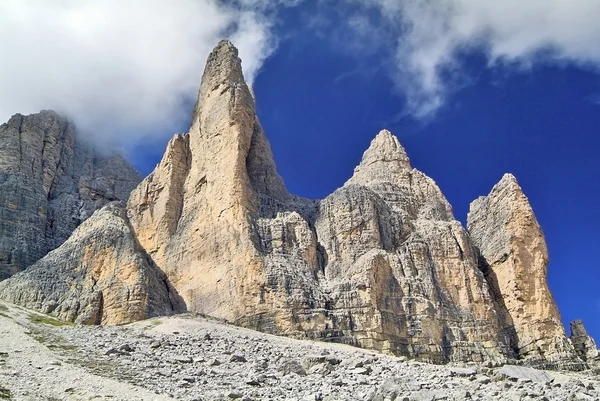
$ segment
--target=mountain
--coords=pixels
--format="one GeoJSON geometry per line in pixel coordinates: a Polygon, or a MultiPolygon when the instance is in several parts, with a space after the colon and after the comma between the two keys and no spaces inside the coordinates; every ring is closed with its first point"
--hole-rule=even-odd
{"type": "Polygon", "coordinates": [[[106,155],[96,150],[76,129],[73,123],[54,112],[46,111],[26,116],[17,114],[0,127],[0,281],[29,266],[63,243],[78,225],[95,211],[110,201],[127,199],[131,191],[141,180],[139,174],[118,154],[106,155]]]}
{"type": "Polygon", "coordinates": [[[125,210],[115,203],[104,207],[81,226],[66,243],[23,272],[0,283],[0,298],[69,320],[89,324],[118,324],[184,310],[212,316],[262,332],[346,343],[430,362],[503,362],[516,360],[534,366],[578,370],[588,367],[581,355],[593,355],[590,342],[579,329],[577,351],[566,335],[546,281],[547,253],[543,235],[527,199],[513,177],[507,174],[488,195],[473,202],[467,230],[454,218],[451,207],[433,180],[411,166],[408,155],[395,136],[383,129],[373,140],[351,178],[344,185],[323,200],[308,200],[289,194],[277,171],[269,145],[256,114],[255,101],[244,79],[237,51],[229,41],[222,41],[208,57],[189,133],[174,135],[156,169],[132,191],[125,210]]]}

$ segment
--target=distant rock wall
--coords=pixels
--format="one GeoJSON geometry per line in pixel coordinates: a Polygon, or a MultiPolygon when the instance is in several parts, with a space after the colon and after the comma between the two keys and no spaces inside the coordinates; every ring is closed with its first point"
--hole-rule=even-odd
{"type": "Polygon", "coordinates": [[[27,116],[17,114],[0,127],[0,217],[0,281],[32,264],[65,241],[79,224],[107,202],[127,199],[131,190],[142,180],[139,175],[120,155],[104,156],[97,152],[78,135],[74,125],[51,110],[27,116]]]}

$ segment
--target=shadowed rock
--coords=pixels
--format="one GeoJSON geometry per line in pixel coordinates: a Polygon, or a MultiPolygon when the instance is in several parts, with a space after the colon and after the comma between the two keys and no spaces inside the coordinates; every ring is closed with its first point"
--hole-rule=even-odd
{"type": "Polygon", "coordinates": [[[99,208],[111,201],[128,199],[129,193],[141,180],[139,174],[119,155],[106,156],[84,141],[71,122],[52,111],[44,111],[27,116],[17,114],[0,127],[0,281],[32,264],[64,242],[78,225],[99,208]]]}
{"type": "MultiPolygon", "coordinates": [[[[0,296],[68,319],[94,323],[117,324],[184,308],[265,332],[346,343],[438,363],[460,361],[496,361],[523,358],[530,364],[573,369],[585,366],[564,334],[557,310],[546,283],[547,252],[543,236],[525,196],[512,176],[505,176],[489,195],[473,202],[469,218],[470,235],[453,216],[452,208],[432,179],[412,167],[405,150],[388,130],[381,131],[374,139],[346,184],[321,201],[312,201],[289,194],[276,169],[270,147],[256,115],[254,99],[245,82],[238,53],[231,43],[223,40],[208,57],[189,132],[172,138],[158,167],[130,194],[126,215],[114,208],[104,210],[63,245],[30,269],[0,286],[0,296]],[[115,310],[99,320],[98,292],[115,310]],[[85,300],[83,312],[76,300],[81,297],[85,300]],[[127,271],[130,281],[119,278],[127,271]],[[91,261],[109,260],[100,266],[91,261]]],[[[108,304],[103,300],[102,317],[108,304]]]]}
{"type": "Polygon", "coordinates": [[[599,356],[599,351],[593,338],[589,336],[584,326],[583,321],[578,319],[571,322],[570,324],[571,334],[570,339],[577,354],[583,361],[589,362],[596,362],[599,356]]]}

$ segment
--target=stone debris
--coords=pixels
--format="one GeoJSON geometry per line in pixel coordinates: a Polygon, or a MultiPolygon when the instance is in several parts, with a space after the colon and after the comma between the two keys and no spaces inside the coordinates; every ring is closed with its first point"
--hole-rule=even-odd
{"type": "MultiPolygon", "coordinates": [[[[481,364],[445,366],[416,362],[343,345],[292,339],[265,334],[192,316],[184,315],[114,327],[30,325],[40,338],[48,336],[56,346],[46,360],[37,360],[35,372],[19,370],[22,363],[21,353],[3,351],[6,355],[6,365],[0,364],[0,383],[5,383],[18,400],[26,391],[26,383],[39,375],[52,373],[45,370],[49,366],[58,369],[82,369],[101,380],[113,380],[156,395],[157,399],[200,400],[286,400],[293,401],[314,400],[329,401],[446,400],[450,401],[477,400],[547,400],[552,401],[575,400],[596,400],[600,397],[598,376],[588,373],[559,373],[512,365],[488,368],[481,364]],[[205,339],[207,334],[228,346],[231,356],[216,363],[224,351],[205,339]],[[117,350],[123,354],[107,355],[109,350],[117,350]],[[19,372],[17,376],[10,374],[15,368],[19,372]],[[153,343],[163,344],[158,348],[151,347],[153,343]],[[50,364],[59,360],[61,365],[50,364]]],[[[69,393],[55,394],[49,384],[43,381],[35,388],[59,400],[71,400],[88,383],[69,383],[69,393]]],[[[0,328],[9,326],[10,319],[0,316],[0,328]]],[[[131,399],[122,392],[111,400],[131,399]]]]}
{"type": "Polygon", "coordinates": [[[510,365],[505,365],[499,369],[498,374],[506,376],[510,380],[525,382],[547,383],[553,381],[552,377],[547,373],[543,371],[532,368],[520,366],[510,365]]]}

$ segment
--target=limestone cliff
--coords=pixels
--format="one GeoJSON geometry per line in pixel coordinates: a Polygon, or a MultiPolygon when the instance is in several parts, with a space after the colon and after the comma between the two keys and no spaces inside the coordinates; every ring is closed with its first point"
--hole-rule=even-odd
{"type": "Polygon", "coordinates": [[[237,52],[230,42],[222,41],[208,58],[189,132],[172,138],[158,167],[133,190],[127,204],[127,216],[115,205],[98,212],[63,245],[31,268],[1,284],[0,297],[69,319],[89,323],[116,324],[183,309],[214,316],[243,326],[272,333],[348,343],[432,362],[524,360],[531,364],[577,369],[585,366],[566,337],[546,282],[547,252],[543,236],[525,196],[511,176],[506,176],[489,195],[474,202],[469,216],[469,234],[454,217],[449,204],[434,181],[411,166],[405,150],[390,132],[383,130],[373,140],[351,178],[331,195],[317,202],[290,195],[277,172],[270,148],[256,114],[254,98],[245,82],[237,52]],[[98,298],[105,300],[100,313],[98,298]]]}
{"type": "Polygon", "coordinates": [[[548,253],[543,234],[527,198],[512,174],[505,174],[486,197],[481,197],[472,203],[468,216],[468,228],[471,238],[481,255],[480,266],[490,284],[503,329],[510,341],[510,345],[518,357],[527,359],[528,363],[562,367],[566,364],[581,364],[566,336],[558,310],[547,284],[548,253]]]}
{"type": "Polygon", "coordinates": [[[53,315],[63,320],[85,324],[121,324],[157,316],[168,315],[183,308],[179,298],[168,282],[164,273],[157,269],[137,243],[126,217],[125,210],[116,203],[110,203],[80,225],[64,244],[27,269],[0,283],[0,298],[53,315]]]}
{"type": "Polygon", "coordinates": [[[99,153],[77,133],[74,124],[50,110],[27,116],[17,114],[0,127],[0,281],[32,264],[65,241],[77,226],[99,208],[108,202],[119,199],[124,201],[142,178],[120,155],[106,156],[99,153]]]}
{"type": "Polygon", "coordinates": [[[362,345],[438,362],[453,360],[499,360],[503,358],[502,338],[498,336],[497,319],[484,277],[478,269],[476,255],[462,226],[454,219],[450,206],[433,180],[411,166],[405,151],[396,138],[387,131],[381,131],[372,142],[350,180],[340,189],[320,203],[316,223],[316,232],[327,257],[324,286],[329,289],[341,326],[362,345]]]}
{"type": "Polygon", "coordinates": [[[411,167],[407,156],[395,137],[385,130],[376,137],[350,182],[320,203],[290,196],[276,170],[269,146],[256,117],[254,100],[244,81],[236,49],[228,42],[222,42],[209,57],[189,134],[173,137],[158,168],[133,192],[128,204],[130,219],[141,243],[184,299],[189,310],[217,316],[261,331],[334,340],[440,362],[455,360],[502,360],[502,338],[498,337],[497,320],[488,288],[464,229],[452,216],[451,208],[433,181],[411,167]]]}

